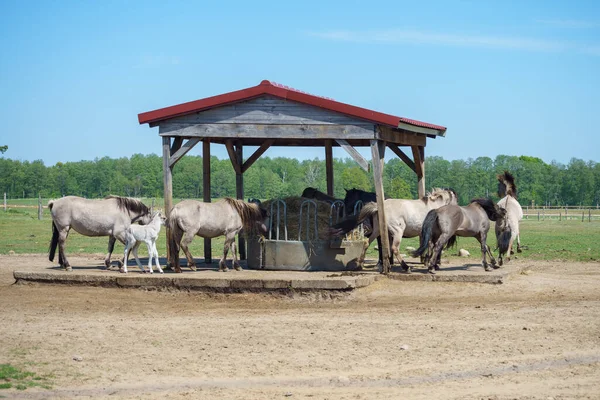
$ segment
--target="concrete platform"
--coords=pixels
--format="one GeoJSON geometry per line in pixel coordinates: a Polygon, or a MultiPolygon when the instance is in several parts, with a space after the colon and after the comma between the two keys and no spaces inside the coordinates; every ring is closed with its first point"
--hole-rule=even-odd
{"type": "MultiPolygon", "coordinates": [[[[366,264],[372,266],[362,271],[332,272],[278,271],[245,269],[241,271],[218,272],[216,264],[198,264],[198,270],[194,272],[184,267],[181,275],[168,270],[163,274],[142,274],[137,266],[128,265],[128,274],[120,273],[115,266],[108,270],[103,267],[102,257],[87,256],[71,257],[73,272],[67,272],[46,260],[37,260],[37,262],[26,262],[23,256],[13,258],[18,265],[11,265],[16,283],[38,283],[133,288],[187,290],[199,290],[225,292],[264,291],[349,291],[367,286],[379,279],[386,279],[374,267],[374,259],[366,264]]],[[[409,262],[414,270],[411,274],[402,273],[396,266],[386,278],[404,281],[452,282],[468,282],[494,284],[501,284],[512,275],[520,274],[527,265],[512,262],[508,265],[496,270],[487,272],[478,264],[459,264],[464,260],[458,259],[442,265],[442,270],[433,275],[428,273],[422,265],[409,262]]],[[[161,265],[165,265],[165,260],[161,260],[161,265]]]]}

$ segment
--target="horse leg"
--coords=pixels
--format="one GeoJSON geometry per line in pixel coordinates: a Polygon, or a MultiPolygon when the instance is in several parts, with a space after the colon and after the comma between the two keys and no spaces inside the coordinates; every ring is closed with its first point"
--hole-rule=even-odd
{"type": "Polygon", "coordinates": [[[110,269],[110,260],[114,247],[116,240],[116,239],[112,234],[110,237],[109,235],[108,248],[108,252],[105,258],[105,263],[106,269],[110,269]]]}
{"type": "Polygon", "coordinates": [[[58,240],[59,258],[59,264],[67,271],[72,271],[72,268],[66,256],[65,249],[65,243],[69,233],[70,227],[68,227],[59,232],[58,240]]]}
{"type": "MultiPolygon", "coordinates": [[[[154,257],[155,262],[157,269],[159,272],[159,273],[163,274],[163,271],[160,265],[159,260],[159,255],[156,246],[156,240],[155,238],[152,242],[152,248],[151,250],[154,257]]],[[[150,273],[153,273],[153,270],[151,266],[150,269],[150,273]]]]}
{"type": "MultiPolygon", "coordinates": [[[[196,265],[193,257],[189,250],[188,246],[190,245],[194,237],[194,235],[187,232],[185,232],[181,241],[181,248],[185,254],[186,255],[187,263],[188,267],[193,271],[196,271],[196,265]]],[[[177,267],[176,270],[177,272],[177,267]]]]}
{"type": "Polygon", "coordinates": [[[518,231],[516,236],[517,242],[517,252],[519,253],[523,252],[522,251],[520,240],[520,234],[518,231]]]}
{"type": "Polygon", "coordinates": [[[436,274],[435,270],[439,270],[438,260],[440,259],[443,247],[449,239],[451,235],[447,234],[442,234],[434,244],[432,252],[428,261],[428,272],[431,274],[436,274]],[[437,268],[436,267],[437,264],[437,268]]]}
{"type": "Polygon", "coordinates": [[[223,256],[221,260],[219,262],[219,271],[227,272],[228,268],[226,264],[226,260],[229,249],[232,244],[232,243],[235,238],[230,238],[227,234],[226,239],[224,245],[223,256]]]}
{"type": "Polygon", "coordinates": [[[490,247],[486,245],[487,233],[483,232],[475,236],[480,243],[482,255],[482,264],[486,272],[487,271],[491,271],[492,267],[496,269],[496,261],[491,253],[490,247]],[[492,266],[488,265],[487,260],[487,255],[489,255],[492,266]]]}
{"type": "Polygon", "coordinates": [[[121,269],[121,272],[127,273],[127,266],[130,252],[133,246],[133,241],[127,241],[124,252],[124,260],[123,265],[121,269]]]}
{"type": "Polygon", "coordinates": [[[231,244],[232,260],[232,265],[236,271],[240,271],[242,270],[241,266],[238,261],[237,254],[237,245],[235,239],[235,237],[231,244]]]}

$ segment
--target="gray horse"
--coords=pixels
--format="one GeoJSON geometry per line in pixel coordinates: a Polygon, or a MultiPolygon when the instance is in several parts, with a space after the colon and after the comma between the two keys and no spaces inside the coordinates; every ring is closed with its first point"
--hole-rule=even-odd
{"type": "Polygon", "coordinates": [[[513,175],[507,171],[497,176],[499,182],[498,187],[498,194],[501,199],[497,204],[506,211],[506,219],[510,229],[510,238],[501,236],[506,233],[502,233],[498,225],[496,228],[496,234],[498,242],[499,252],[499,265],[503,266],[503,258],[506,254],[506,262],[510,262],[510,258],[513,253],[513,243],[516,238],[517,242],[517,252],[521,252],[519,221],[523,218],[523,212],[522,208],[517,200],[517,188],[515,184],[513,175]],[[500,245],[508,242],[507,246],[500,245]]]}
{"type": "Polygon", "coordinates": [[[59,252],[59,263],[67,272],[72,270],[65,253],[65,243],[71,228],[84,236],[109,236],[108,253],[105,259],[105,265],[109,269],[111,256],[116,239],[125,244],[125,232],[133,222],[138,222],[145,224],[151,221],[149,208],[140,201],[128,197],[108,196],[103,199],[87,199],[75,196],[67,196],[56,200],[51,200],[48,204],[53,220],[52,226],[53,230],[49,251],[49,260],[54,261],[57,245],[59,252]]]}
{"type": "Polygon", "coordinates": [[[180,246],[186,255],[188,267],[195,271],[196,267],[193,257],[189,250],[189,246],[196,235],[206,238],[213,238],[224,235],[225,239],[223,256],[219,263],[219,271],[227,271],[226,260],[228,251],[231,247],[233,259],[232,264],[236,271],[242,269],[237,261],[235,237],[243,227],[247,233],[258,230],[261,234],[266,235],[267,231],[265,223],[267,212],[257,204],[231,198],[227,198],[215,203],[206,203],[193,200],[184,200],[174,206],[167,220],[167,236],[170,249],[169,258],[169,265],[180,274],[179,255],[180,246]]]}
{"type": "Polygon", "coordinates": [[[481,243],[482,263],[486,271],[492,270],[485,259],[488,254],[493,268],[497,268],[496,262],[486,241],[490,225],[489,220],[495,221],[501,232],[510,231],[505,219],[505,211],[496,205],[489,199],[474,199],[468,206],[448,205],[430,211],[423,222],[422,230],[420,236],[420,247],[412,253],[415,257],[424,255],[429,250],[425,258],[430,273],[435,274],[435,270],[439,270],[439,265],[442,248],[454,246],[457,236],[468,237],[474,237],[481,243]]]}
{"type": "MultiPolygon", "coordinates": [[[[410,268],[401,257],[399,249],[402,237],[410,238],[419,236],[425,217],[430,210],[449,204],[457,205],[457,196],[454,190],[437,188],[426,196],[418,200],[400,199],[386,199],[384,203],[386,219],[391,240],[391,250],[401,264],[403,270],[410,272],[410,268]]],[[[363,207],[358,217],[351,217],[339,224],[335,225],[331,232],[334,237],[348,232],[361,223],[372,219],[373,225],[369,238],[358,261],[359,266],[363,266],[366,252],[372,241],[380,235],[377,203],[371,201],[363,207]]]]}

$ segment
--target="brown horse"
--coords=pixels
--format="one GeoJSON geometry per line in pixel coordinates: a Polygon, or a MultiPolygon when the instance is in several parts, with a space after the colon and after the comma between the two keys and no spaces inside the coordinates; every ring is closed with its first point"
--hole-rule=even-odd
{"type": "Polygon", "coordinates": [[[481,243],[482,263],[486,271],[492,270],[486,260],[486,255],[489,255],[492,267],[497,268],[495,260],[486,241],[490,225],[489,220],[495,221],[501,232],[510,231],[505,219],[505,211],[496,205],[489,199],[474,199],[468,206],[448,205],[429,211],[423,222],[420,238],[421,247],[412,253],[414,257],[422,256],[429,248],[431,253],[425,256],[430,274],[435,274],[435,270],[439,270],[439,264],[442,249],[445,245],[447,249],[456,243],[456,236],[469,237],[474,237],[481,243]]]}
{"type": "Polygon", "coordinates": [[[224,253],[219,263],[219,271],[227,271],[226,260],[228,251],[231,247],[233,260],[231,265],[237,270],[241,270],[236,253],[235,237],[243,228],[248,233],[258,230],[263,236],[268,232],[265,223],[267,216],[266,210],[254,203],[249,203],[228,197],[216,203],[206,203],[193,200],[185,200],[175,205],[170,213],[167,221],[169,246],[171,251],[169,255],[169,265],[174,268],[175,272],[181,272],[179,261],[179,254],[180,246],[186,255],[188,267],[195,271],[196,267],[193,257],[188,247],[196,235],[206,238],[213,238],[225,235],[224,253]]]}
{"type": "Polygon", "coordinates": [[[125,244],[125,233],[132,223],[137,222],[144,224],[151,222],[150,209],[140,201],[131,198],[114,196],[108,196],[103,199],[87,199],[75,196],[67,196],[56,200],[51,200],[48,204],[53,220],[52,226],[53,232],[49,250],[49,260],[53,262],[57,246],[59,251],[59,264],[68,271],[72,270],[65,253],[65,243],[71,228],[84,236],[109,236],[108,253],[105,259],[106,268],[110,268],[110,258],[114,248],[115,240],[125,244]]]}

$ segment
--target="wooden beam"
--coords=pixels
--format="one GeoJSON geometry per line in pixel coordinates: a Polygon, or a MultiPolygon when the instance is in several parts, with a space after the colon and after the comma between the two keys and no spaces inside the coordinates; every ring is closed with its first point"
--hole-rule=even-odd
{"type": "Polygon", "coordinates": [[[267,139],[261,146],[243,163],[242,168],[242,173],[245,173],[248,168],[256,161],[257,161],[259,157],[267,151],[268,149],[275,141],[274,139],[267,139]]]}
{"type": "Polygon", "coordinates": [[[332,140],[325,140],[325,153],[326,169],[326,173],[327,195],[334,197],[334,185],[333,162],[333,158],[332,147],[333,145],[332,140]]]}
{"type": "MultiPolygon", "coordinates": [[[[169,163],[170,155],[171,139],[168,137],[162,137],[163,161],[163,179],[164,201],[165,216],[169,217],[173,204],[172,193],[173,189],[172,184],[172,169],[169,163]]],[[[169,256],[173,250],[169,246],[169,230],[166,226],[165,230],[167,247],[166,245],[167,260],[169,260],[169,256]]],[[[168,265],[172,268],[176,267],[173,265],[168,265]]]]}
{"type": "Polygon", "coordinates": [[[412,146],[413,157],[415,163],[416,171],[418,182],[418,194],[419,198],[425,197],[425,177],[424,154],[424,147],[418,146],[412,146]]]}
{"type": "Polygon", "coordinates": [[[380,230],[381,244],[383,257],[383,274],[389,274],[390,270],[390,248],[389,237],[386,218],[385,215],[384,203],[383,172],[384,162],[385,142],[377,140],[372,140],[371,144],[372,160],[373,166],[374,184],[377,198],[378,220],[380,230]]]}
{"type": "Polygon", "coordinates": [[[360,126],[327,124],[315,125],[280,125],[258,124],[187,124],[172,122],[163,122],[159,128],[159,135],[174,137],[180,136],[187,137],[205,137],[227,139],[255,139],[259,138],[270,139],[348,139],[361,139],[370,140],[374,138],[373,128],[369,129],[360,126]]]}
{"type": "Polygon", "coordinates": [[[352,146],[344,139],[336,139],[336,141],[358,164],[361,168],[367,172],[370,172],[370,166],[367,160],[352,146]]]}
{"type": "MultiPolygon", "coordinates": [[[[188,152],[202,139],[198,138],[191,138],[173,154],[172,152],[172,154],[169,161],[169,166],[172,167],[188,152]]],[[[176,137],[174,141],[178,139],[176,137]]]]}
{"type": "Polygon", "coordinates": [[[423,134],[420,134],[398,130],[388,127],[382,126],[378,126],[376,134],[377,138],[384,141],[394,143],[398,145],[412,145],[425,146],[426,142],[427,136],[423,134]]]}
{"type": "Polygon", "coordinates": [[[240,162],[238,161],[236,153],[234,147],[233,140],[227,140],[225,143],[228,154],[231,162],[236,173],[237,174],[241,174],[242,172],[240,162]]]}
{"type": "Polygon", "coordinates": [[[446,132],[446,130],[437,130],[437,129],[421,127],[401,122],[399,122],[398,127],[398,129],[401,129],[409,131],[414,132],[420,133],[428,135],[440,136],[444,137],[446,132]]]}
{"type": "MultiPolygon", "coordinates": [[[[240,200],[244,200],[244,188],[242,167],[243,153],[243,147],[241,143],[237,143],[235,146],[235,153],[236,157],[239,167],[239,173],[236,169],[236,198],[240,200]]],[[[244,230],[242,229],[238,234],[238,246],[239,256],[240,260],[246,260],[246,248],[244,236],[244,230]]]]}
{"type": "Polygon", "coordinates": [[[391,143],[387,143],[387,145],[401,160],[407,164],[409,168],[416,172],[416,170],[415,163],[396,145],[391,143]]]}
{"type": "Polygon", "coordinates": [[[170,153],[172,155],[178,150],[179,150],[182,144],[184,138],[182,137],[175,137],[171,146],[170,153]]]}
{"type": "MultiPolygon", "coordinates": [[[[211,202],[211,181],[210,158],[210,139],[203,139],[203,150],[202,154],[203,160],[203,201],[209,203],[211,202]]],[[[204,254],[205,264],[212,264],[212,255],[211,238],[204,238],[204,254]]]]}

